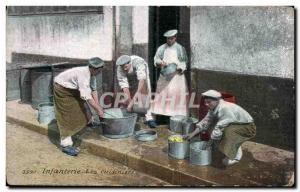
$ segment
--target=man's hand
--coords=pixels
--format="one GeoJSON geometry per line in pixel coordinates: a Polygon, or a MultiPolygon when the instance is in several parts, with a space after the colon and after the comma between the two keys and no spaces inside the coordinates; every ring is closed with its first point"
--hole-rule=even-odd
{"type": "Polygon", "coordinates": [[[192,139],[193,137],[194,136],[190,133],[191,134],[183,135],[183,139],[188,140],[192,139]]]}
{"type": "Polygon", "coordinates": [[[99,109],[97,112],[98,116],[101,118],[105,117],[104,116],[104,112],[103,109],[99,109]]]}
{"type": "Polygon", "coordinates": [[[177,69],[179,75],[182,75],[183,73],[182,69],[177,69]]]}
{"type": "Polygon", "coordinates": [[[127,111],[129,112],[132,112],[133,105],[133,101],[132,103],[131,101],[127,107],[127,111]]]}
{"type": "Polygon", "coordinates": [[[219,128],[215,128],[212,132],[211,135],[211,139],[214,140],[220,140],[222,138],[222,134],[223,134],[221,130],[219,128]]]}
{"type": "Polygon", "coordinates": [[[166,62],[162,61],[160,64],[160,68],[164,68],[167,64],[166,62]]]}
{"type": "Polygon", "coordinates": [[[129,99],[123,99],[119,102],[121,103],[119,104],[128,105],[131,101],[130,97],[129,99]]]}

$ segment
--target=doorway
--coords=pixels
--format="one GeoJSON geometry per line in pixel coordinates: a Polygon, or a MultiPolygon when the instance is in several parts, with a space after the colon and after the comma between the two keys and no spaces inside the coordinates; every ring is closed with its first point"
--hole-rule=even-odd
{"type": "Polygon", "coordinates": [[[154,56],[158,47],[166,42],[166,38],[162,35],[167,31],[173,29],[177,29],[178,31],[177,38],[177,42],[184,46],[187,52],[188,57],[187,70],[185,73],[187,79],[189,90],[190,88],[190,8],[186,6],[150,6],[149,9],[149,59],[148,57],[152,92],[156,91],[156,86],[159,75],[160,69],[153,66],[154,60],[154,56]]]}
{"type": "MultiPolygon", "coordinates": [[[[158,47],[166,42],[166,38],[162,35],[167,31],[173,29],[178,29],[177,40],[178,43],[185,47],[187,54],[188,58],[187,69],[185,73],[187,80],[189,91],[191,83],[190,60],[190,8],[186,6],[150,6],[149,9],[149,49],[148,47],[149,53],[149,59],[148,57],[149,65],[149,69],[151,84],[151,88],[152,92],[156,92],[156,87],[160,72],[160,69],[154,67],[154,56],[158,47]]],[[[156,119],[159,124],[169,124],[169,118],[162,116],[157,115],[156,119]]]]}

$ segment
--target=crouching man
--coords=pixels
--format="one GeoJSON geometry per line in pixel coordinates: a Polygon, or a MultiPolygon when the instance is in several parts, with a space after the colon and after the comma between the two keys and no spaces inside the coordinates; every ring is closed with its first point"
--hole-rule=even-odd
{"type": "Polygon", "coordinates": [[[204,98],[205,105],[210,109],[204,119],[197,124],[197,127],[194,132],[184,136],[188,140],[190,139],[200,132],[209,129],[214,123],[215,125],[211,133],[211,140],[219,140],[218,148],[226,157],[222,160],[223,164],[227,166],[232,165],[239,162],[242,157],[242,151],[241,147],[242,143],[252,138],[256,135],[256,127],[254,123],[252,118],[249,113],[239,106],[233,103],[227,102],[222,99],[220,93],[214,90],[210,90],[201,94],[204,98]]]}

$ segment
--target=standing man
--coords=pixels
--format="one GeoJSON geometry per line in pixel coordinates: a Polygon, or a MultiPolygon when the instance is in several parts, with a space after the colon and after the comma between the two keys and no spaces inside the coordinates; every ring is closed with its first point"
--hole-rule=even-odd
{"type": "MultiPolygon", "coordinates": [[[[168,116],[181,115],[188,116],[188,111],[186,101],[186,97],[188,93],[187,82],[184,73],[186,69],[187,60],[187,55],[184,47],[176,42],[176,38],[177,30],[170,30],[164,33],[164,35],[167,39],[166,38],[167,42],[158,48],[154,58],[154,66],[161,69],[159,78],[157,84],[155,99],[151,106],[151,113],[168,116]]],[[[146,118],[147,122],[150,127],[156,127],[155,121],[152,115],[151,115],[146,118]]]]}
{"type": "Polygon", "coordinates": [[[149,114],[149,110],[150,101],[149,101],[151,94],[151,90],[149,72],[148,65],[146,61],[142,58],[138,56],[132,55],[133,56],[123,55],[118,58],[116,62],[117,68],[117,77],[119,85],[122,90],[126,96],[126,98],[124,102],[123,103],[127,105],[127,110],[131,112],[136,102],[140,104],[140,106],[136,106],[145,109],[149,114]],[[138,82],[138,87],[135,93],[132,98],[129,89],[130,86],[128,80],[128,76],[131,75],[136,75],[138,82]]]}
{"type": "Polygon", "coordinates": [[[252,138],[256,135],[256,127],[254,123],[253,119],[250,114],[241,107],[233,103],[228,102],[221,99],[221,93],[214,90],[210,90],[203,93],[204,101],[205,105],[210,109],[204,119],[196,125],[197,127],[194,132],[183,137],[190,139],[200,132],[208,129],[212,126],[214,127],[211,134],[211,140],[219,140],[220,142],[218,146],[219,150],[226,156],[223,160],[223,164],[227,166],[232,165],[239,162],[242,157],[242,151],[241,147],[242,143],[252,138]]]}
{"type": "Polygon", "coordinates": [[[95,57],[88,60],[89,66],[77,67],[65,71],[56,76],[54,80],[54,93],[55,113],[60,134],[61,139],[60,142],[62,152],[72,156],[76,156],[80,151],[73,146],[72,136],[78,132],[86,126],[88,122],[88,115],[86,114],[86,110],[84,106],[85,102],[86,102],[96,110],[99,117],[103,117],[103,108],[99,105],[97,91],[91,91],[91,77],[93,77],[100,73],[104,65],[104,61],[97,57],[95,57]]]}

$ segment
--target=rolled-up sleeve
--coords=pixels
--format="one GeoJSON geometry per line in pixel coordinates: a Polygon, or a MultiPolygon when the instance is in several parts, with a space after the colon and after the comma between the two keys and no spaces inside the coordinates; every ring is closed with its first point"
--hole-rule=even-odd
{"type": "Polygon", "coordinates": [[[161,53],[165,50],[164,49],[163,45],[158,48],[154,57],[154,65],[155,67],[162,62],[161,54],[162,56],[163,54],[161,53]]]}
{"type": "Polygon", "coordinates": [[[119,85],[121,89],[125,88],[129,88],[129,85],[128,80],[125,74],[122,70],[121,67],[118,67],[117,70],[117,77],[119,85]]]}
{"type": "Polygon", "coordinates": [[[177,53],[179,58],[179,63],[177,63],[177,68],[183,70],[181,71],[185,71],[186,69],[187,59],[187,55],[184,47],[181,46],[179,50],[179,53],[177,53]]]}
{"type": "Polygon", "coordinates": [[[200,131],[203,131],[208,129],[209,127],[210,126],[211,126],[213,121],[213,117],[214,117],[211,111],[209,111],[206,115],[200,122],[196,124],[196,127],[200,129],[200,131]]]}
{"type": "Polygon", "coordinates": [[[96,76],[91,76],[90,81],[90,87],[92,91],[97,91],[97,81],[96,76]]]}
{"type": "Polygon", "coordinates": [[[90,78],[86,78],[80,77],[78,79],[78,88],[80,93],[80,97],[84,100],[87,100],[92,99],[91,91],[90,82],[90,78]]]}

